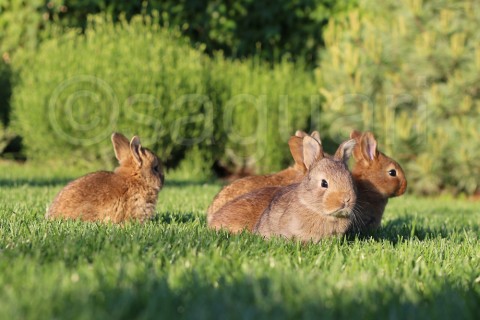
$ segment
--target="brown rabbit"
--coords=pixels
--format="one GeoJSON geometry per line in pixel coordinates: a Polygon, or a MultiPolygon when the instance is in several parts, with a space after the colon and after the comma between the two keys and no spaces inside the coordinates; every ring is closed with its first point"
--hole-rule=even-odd
{"type": "Polygon", "coordinates": [[[154,216],[158,194],[163,185],[164,177],[161,165],[156,155],[149,150],[141,146],[139,138],[135,135],[130,141],[120,133],[113,133],[111,137],[116,157],[121,165],[112,172],[103,171],[91,173],[69,183],[56,197],[47,212],[46,218],[79,218],[85,221],[109,221],[117,223],[132,219],[142,222],[154,216]]]}
{"type": "MultiPolygon", "coordinates": [[[[246,230],[252,232],[262,213],[268,206],[274,197],[276,193],[283,185],[272,185],[272,186],[256,189],[241,195],[228,202],[212,215],[208,223],[209,227],[219,230],[224,229],[233,233],[237,233],[246,230]]],[[[289,142],[291,152],[296,161],[296,166],[304,168],[306,174],[306,169],[303,160],[303,138],[309,135],[302,131],[297,131],[295,137],[291,137],[289,142]],[[293,139],[296,144],[291,143],[293,139]],[[295,146],[295,151],[291,146],[295,146]]],[[[311,136],[315,138],[321,144],[319,132],[314,131],[311,136]]],[[[299,183],[304,175],[291,183],[299,183]]]]}
{"type": "Polygon", "coordinates": [[[377,150],[377,142],[373,134],[370,132],[361,133],[353,130],[349,136],[357,142],[353,151],[354,165],[352,169],[352,174],[357,190],[357,202],[354,209],[356,213],[352,231],[358,231],[373,230],[380,227],[382,217],[389,198],[402,195],[406,191],[407,183],[404,172],[398,163],[381,152],[377,150]]]}
{"type": "MultiPolygon", "coordinates": [[[[363,134],[354,130],[349,136],[357,141],[353,153],[355,161],[352,175],[357,188],[357,201],[354,210],[356,212],[351,231],[362,231],[378,228],[389,197],[400,196],[405,192],[407,184],[403,170],[398,163],[377,150],[377,143],[372,133],[368,132],[363,134]]],[[[231,201],[219,210],[209,225],[214,228],[219,229],[223,228],[235,233],[246,229],[252,231],[262,213],[268,206],[279,188],[270,187],[243,195],[231,201]]]]}
{"type": "MultiPolygon", "coordinates": [[[[296,164],[284,170],[274,174],[266,175],[252,176],[239,179],[226,186],[217,194],[209,208],[207,210],[207,221],[210,226],[217,211],[230,201],[242,195],[261,188],[272,186],[285,186],[300,181],[307,171],[303,163],[303,149],[302,142],[304,137],[309,135],[306,133],[301,131],[297,131],[294,136],[290,137],[288,142],[291,154],[296,164]]],[[[319,132],[315,131],[310,135],[319,141],[320,141],[320,137],[319,132]]]]}
{"type": "Polygon", "coordinates": [[[321,145],[318,141],[310,137],[304,137],[303,142],[304,163],[308,171],[304,178],[299,183],[280,188],[269,206],[262,214],[253,231],[267,238],[278,235],[303,241],[317,241],[328,236],[345,233],[351,225],[354,205],[356,201],[355,187],[350,173],[345,163],[348,159],[355,144],[355,140],[348,140],[342,144],[334,157],[325,156],[321,145]]]}

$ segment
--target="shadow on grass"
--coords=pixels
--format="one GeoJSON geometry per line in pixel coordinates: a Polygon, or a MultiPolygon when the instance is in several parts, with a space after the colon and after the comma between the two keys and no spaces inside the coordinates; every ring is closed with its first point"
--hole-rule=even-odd
{"type": "MultiPolygon", "coordinates": [[[[72,177],[70,178],[34,178],[30,179],[26,178],[11,178],[13,179],[0,178],[0,187],[16,187],[25,185],[34,187],[53,186],[65,185],[69,182],[79,177],[72,177]]],[[[196,181],[174,180],[167,180],[165,183],[165,187],[169,188],[171,187],[178,188],[194,186],[201,186],[205,185],[214,184],[214,181],[196,181]]]]}
{"type": "Polygon", "coordinates": [[[62,186],[67,184],[74,179],[72,178],[60,178],[44,179],[40,178],[30,179],[23,178],[17,179],[10,179],[0,178],[0,187],[4,187],[7,188],[24,186],[35,187],[47,187],[62,186]]]}
{"type": "Polygon", "coordinates": [[[217,181],[213,180],[192,181],[186,180],[168,180],[167,176],[165,182],[165,187],[184,187],[195,186],[212,185],[216,184],[220,185],[217,181]]]}
{"type": "Polygon", "coordinates": [[[190,223],[196,221],[194,220],[199,220],[199,217],[190,212],[177,213],[169,212],[166,212],[158,214],[152,218],[152,221],[158,223],[162,224],[181,223],[190,223]]]}
{"type": "Polygon", "coordinates": [[[320,299],[316,292],[323,289],[309,286],[307,292],[298,284],[287,278],[258,278],[242,275],[240,279],[226,280],[223,276],[215,281],[207,281],[197,270],[183,275],[173,285],[166,277],[156,278],[146,275],[141,275],[128,284],[121,280],[115,286],[102,280],[98,290],[89,296],[85,297],[86,290],[59,290],[58,297],[51,297],[54,304],[49,317],[63,318],[166,319],[294,319],[304,318],[309,319],[351,319],[352,315],[357,319],[385,319],[389,318],[422,319],[474,319],[480,311],[479,298],[479,291],[472,287],[464,288],[447,281],[441,287],[428,294],[418,293],[422,299],[409,299],[401,286],[390,286],[358,292],[334,290],[327,299],[320,299]]]}
{"type": "MultiPolygon", "coordinates": [[[[450,228],[442,227],[429,227],[425,219],[413,216],[404,216],[404,217],[393,219],[382,226],[379,230],[361,233],[352,233],[347,235],[347,239],[352,241],[356,238],[363,240],[372,239],[376,241],[382,241],[386,240],[394,244],[413,239],[422,241],[435,238],[448,238],[459,233],[459,229],[454,227],[450,228]]],[[[476,233],[480,233],[480,226],[474,226],[468,229],[476,233]]]]}

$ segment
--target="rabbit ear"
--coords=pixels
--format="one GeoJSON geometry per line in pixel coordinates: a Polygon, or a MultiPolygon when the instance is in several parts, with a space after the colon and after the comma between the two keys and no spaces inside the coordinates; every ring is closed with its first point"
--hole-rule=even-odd
{"type": "Polygon", "coordinates": [[[129,146],[129,142],[127,138],[122,134],[116,132],[112,134],[111,139],[114,149],[115,155],[117,159],[120,163],[129,157],[130,153],[129,146]]]}
{"type": "Polygon", "coordinates": [[[296,165],[302,167],[306,169],[304,164],[303,147],[303,140],[301,137],[295,136],[290,137],[290,138],[288,142],[290,150],[291,153],[296,165]]]}
{"type": "Polygon", "coordinates": [[[139,140],[138,136],[135,136],[131,139],[130,144],[130,148],[131,154],[136,163],[140,166],[142,163],[142,148],[140,142],[140,138],[139,140]]]}
{"type": "Polygon", "coordinates": [[[343,161],[346,164],[351,156],[354,148],[356,144],[356,142],[353,138],[342,143],[338,148],[334,156],[335,159],[343,161]]]}
{"type": "Polygon", "coordinates": [[[295,133],[295,136],[301,138],[302,138],[308,135],[306,132],[299,130],[298,129],[295,133]]]}
{"type": "Polygon", "coordinates": [[[320,143],[315,139],[309,136],[307,136],[303,138],[303,155],[305,167],[309,170],[315,162],[323,158],[324,156],[322,147],[320,143]]]}
{"type": "Polygon", "coordinates": [[[321,144],[322,144],[319,132],[315,130],[315,131],[312,132],[310,136],[315,139],[321,144]]]}
{"type": "Polygon", "coordinates": [[[378,153],[377,148],[377,142],[372,132],[367,132],[363,134],[361,142],[361,147],[363,156],[366,160],[370,161],[374,160],[377,156],[378,153]]]}
{"type": "Polygon", "coordinates": [[[356,130],[352,130],[352,132],[350,134],[350,139],[355,139],[359,138],[362,134],[361,132],[356,130]]]}

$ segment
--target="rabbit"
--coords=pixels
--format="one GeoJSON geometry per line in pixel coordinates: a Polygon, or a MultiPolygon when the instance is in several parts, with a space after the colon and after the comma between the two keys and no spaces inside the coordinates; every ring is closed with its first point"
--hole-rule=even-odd
{"type": "MultiPolygon", "coordinates": [[[[207,223],[210,225],[217,211],[230,201],[244,194],[264,187],[273,186],[285,186],[301,180],[305,174],[307,170],[304,165],[303,160],[303,149],[302,142],[304,137],[308,136],[307,133],[298,130],[288,141],[290,151],[295,162],[293,166],[274,174],[266,175],[252,176],[239,179],[224,187],[215,197],[212,203],[207,210],[207,223]]],[[[320,140],[319,132],[315,131],[310,135],[315,139],[320,140]]]]}
{"type": "MultiPolygon", "coordinates": [[[[208,226],[217,230],[224,229],[232,233],[238,233],[244,230],[252,232],[256,224],[262,213],[268,206],[274,197],[276,193],[282,186],[276,185],[254,190],[239,196],[228,202],[212,215],[208,222],[208,226]]],[[[301,160],[302,167],[305,167],[303,160],[303,138],[309,135],[302,131],[297,131],[295,137],[291,137],[290,143],[294,139],[298,142],[296,151],[297,166],[301,160]]],[[[314,131],[311,136],[313,137],[321,144],[320,136],[318,132],[314,131]]],[[[301,178],[296,181],[292,181],[292,183],[301,181],[301,178]]],[[[292,150],[292,155],[295,153],[292,150]]]]}
{"type": "Polygon", "coordinates": [[[355,144],[355,140],[351,139],[341,144],[334,157],[326,156],[323,152],[322,145],[315,139],[307,136],[303,140],[303,155],[305,167],[309,170],[303,179],[298,183],[283,187],[278,190],[270,204],[265,210],[254,228],[254,232],[268,238],[277,235],[298,240],[303,242],[312,241],[317,242],[321,239],[329,236],[346,233],[352,222],[352,217],[356,199],[356,192],[354,183],[346,164],[355,144]]]}
{"type": "Polygon", "coordinates": [[[80,219],[84,221],[100,221],[118,223],[131,219],[143,222],[152,217],[155,213],[158,194],[164,183],[163,168],[157,156],[151,151],[141,146],[139,138],[135,135],[130,141],[120,133],[113,133],[111,138],[115,153],[120,165],[112,172],[101,171],[88,174],[71,182],[58,193],[46,214],[46,218],[50,219],[57,218],[65,218],[80,219]]]}
{"type": "Polygon", "coordinates": [[[399,196],[405,193],[407,186],[407,182],[404,171],[398,163],[381,152],[377,150],[377,142],[372,132],[366,132],[362,133],[354,130],[350,133],[350,138],[355,140],[356,144],[353,150],[353,154],[354,164],[352,168],[352,174],[357,190],[357,202],[354,209],[356,213],[354,223],[351,227],[351,231],[360,231],[375,230],[380,227],[383,214],[389,198],[399,196]]]}

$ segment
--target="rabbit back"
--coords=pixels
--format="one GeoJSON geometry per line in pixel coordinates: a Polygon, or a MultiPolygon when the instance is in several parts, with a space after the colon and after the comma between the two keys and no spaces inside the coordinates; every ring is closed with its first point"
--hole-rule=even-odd
{"type": "Polygon", "coordinates": [[[122,218],[120,213],[125,205],[122,205],[122,196],[127,190],[127,186],[119,181],[117,176],[110,172],[94,172],[71,182],[59,192],[52,203],[47,213],[47,218],[65,218],[80,219],[85,221],[102,220],[110,219],[115,222],[122,218]]]}
{"type": "Polygon", "coordinates": [[[207,210],[207,221],[210,223],[219,210],[229,202],[238,197],[247,193],[264,188],[276,186],[285,186],[299,181],[304,175],[303,171],[300,171],[294,167],[290,167],[275,174],[267,175],[251,176],[239,179],[224,187],[215,197],[212,203],[207,210]]]}
{"type": "MultiPolygon", "coordinates": [[[[294,136],[291,136],[288,141],[290,152],[294,161],[294,165],[274,174],[254,176],[246,177],[235,181],[229,185],[225,186],[216,196],[207,210],[207,222],[210,223],[217,211],[230,201],[244,194],[246,194],[254,190],[258,190],[263,188],[277,186],[286,186],[300,181],[306,173],[306,168],[303,159],[303,140],[308,134],[302,131],[297,131],[294,136]]],[[[318,132],[314,131],[311,136],[320,141],[320,137],[318,132]]]]}
{"type": "Polygon", "coordinates": [[[208,223],[211,228],[217,229],[224,229],[233,233],[237,233],[246,230],[252,232],[255,226],[263,212],[268,206],[274,197],[276,192],[281,188],[279,187],[266,187],[242,195],[234,199],[226,204],[213,215],[211,221],[208,223]]]}
{"type": "Polygon", "coordinates": [[[47,218],[59,218],[80,219],[84,221],[99,221],[119,223],[128,219],[132,219],[144,221],[155,214],[156,195],[152,194],[150,199],[138,196],[136,190],[138,190],[131,181],[111,172],[94,172],[71,182],[58,194],[49,208],[47,214],[47,218]]]}

